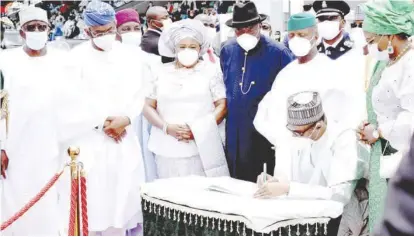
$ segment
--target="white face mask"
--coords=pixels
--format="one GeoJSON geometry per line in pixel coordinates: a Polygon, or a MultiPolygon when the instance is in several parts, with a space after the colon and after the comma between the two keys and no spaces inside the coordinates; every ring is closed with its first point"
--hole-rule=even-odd
{"type": "Polygon", "coordinates": [[[45,47],[48,39],[47,32],[25,32],[26,38],[25,42],[27,47],[33,50],[40,50],[45,47]]]}
{"type": "Polygon", "coordinates": [[[94,42],[96,46],[105,51],[109,51],[112,49],[113,43],[114,43],[116,39],[115,40],[115,35],[111,34],[107,34],[109,35],[100,36],[102,37],[93,38],[93,42],[94,42]]]}
{"type": "Polygon", "coordinates": [[[236,38],[238,43],[245,51],[249,51],[254,48],[258,44],[258,40],[257,37],[249,34],[243,34],[236,38]]]}
{"type": "Polygon", "coordinates": [[[167,30],[165,29],[169,29],[167,28],[172,24],[172,20],[169,18],[162,21],[163,26],[161,28],[162,31],[167,30]]]}
{"type": "Polygon", "coordinates": [[[318,23],[318,30],[321,37],[326,40],[331,40],[335,38],[335,37],[339,35],[340,31],[339,26],[340,28],[340,22],[338,21],[323,21],[325,22],[318,23]]]}
{"type": "Polygon", "coordinates": [[[213,42],[217,34],[216,29],[214,28],[208,28],[207,31],[207,35],[210,41],[210,43],[214,43],[213,42]]]}
{"type": "Polygon", "coordinates": [[[261,30],[261,34],[262,34],[269,37],[271,36],[270,33],[272,33],[268,30],[261,30]]]}
{"type": "Polygon", "coordinates": [[[288,42],[290,50],[291,50],[296,57],[303,57],[307,55],[310,51],[314,45],[311,44],[311,41],[305,38],[295,36],[294,38],[289,40],[288,42]]]}
{"type": "Polygon", "coordinates": [[[235,32],[232,30],[230,30],[227,35],[227,39],[231,39],[231,38],[235,37],[235,32]]]}
{"type": "Polygon", "coordinates": [[[193,49],[186,49],[179,51],[177,54],[177,58],[179,62],[183,65],[187,67],[193,66],[198,60],[199,58],[199,54],[197,50],[193,49]]]}
{"type": "Polygon", "coordinates": [[[378,43],[374,43],[369,45],[368,46],[368,50],[370,55],[374,58],[375,58],[380,61],[387,61],[389,60],[389,56],[388,51],[384,50],[379,52],[378,43]]]}
{"type": "Polygon", "coordinates": [[[294,142],[293,142],[295,149],[297,149],[303,152],[309,150],[311,148],[312,144],[312,140],[308,138],[304,137],[293,137],[294,142]]]}
{"type": "Polygon", "coordinates": [[[125,44],[137,46],[139,46],[141,42],[141,32],[129,32],[121,35],[122,39],[122,43],[125,44]]]}

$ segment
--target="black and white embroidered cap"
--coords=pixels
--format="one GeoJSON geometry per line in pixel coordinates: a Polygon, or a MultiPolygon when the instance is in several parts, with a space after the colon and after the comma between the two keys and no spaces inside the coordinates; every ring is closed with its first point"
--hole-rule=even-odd
{"type": "Polygon", "coordinates": [[[288,99],[287,106],[288,113],[287,114],[287,124],[293,126],[300,126],[309,125],[317,122],[321,120],[324,115],[323,107],[322,106],[321,99],[318,92],[304,91],[305,92],[300,92],[290,96],[288,99]]]}

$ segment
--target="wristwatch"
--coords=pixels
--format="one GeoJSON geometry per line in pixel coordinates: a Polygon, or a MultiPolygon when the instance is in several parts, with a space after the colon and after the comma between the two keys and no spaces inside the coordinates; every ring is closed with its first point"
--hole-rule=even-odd
{"type": "Polygon", "coordinates": [[[372,134],[372,135],[375,139],[379,139],[380,135],[378,131],[379,130],[374,130],[372,134]]]}

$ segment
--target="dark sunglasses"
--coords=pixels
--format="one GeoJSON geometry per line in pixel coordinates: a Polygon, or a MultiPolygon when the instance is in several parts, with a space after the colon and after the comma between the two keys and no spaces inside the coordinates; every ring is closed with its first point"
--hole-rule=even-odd
{"type": "Polygon", "coordinates": [[[27,30],[25,31],[32,32],[36,31],[36,29],[40,32],[44,32],[48,29],[48,25],[38,24],[29,24],[31,25],[26,25],[24,28],[27,30]]]}
{"type": "Polygon", "coordinates": [[[363,26],[363,24],[361,23],[356,24],[358,23],[352,23],[351,26],[351,28],[362,28],[363,26]]]}
{"type": "Polygon", "coordinates": [[[270,27],[266,25],[262,25],[262,29],[265,30],[270,30],[270,27]]]}
{"type": "Polygon", "coordinates": [[[340,19],[340,16],[320,16],[316,18],[321,22],[328,21],[334,21],[340,19]]]}

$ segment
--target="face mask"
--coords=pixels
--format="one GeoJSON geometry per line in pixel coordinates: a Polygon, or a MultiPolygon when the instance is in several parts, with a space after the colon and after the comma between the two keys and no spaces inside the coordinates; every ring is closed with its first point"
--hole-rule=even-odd
{"type": "Polygon", "coordinates": [[[294,147],[302,152],[306,151],[310,149],[312,145],[312,140],[304,137],[293,137],[293,141],[294,147]]]}
{"type": "Polygon", "coordinates": [[[161,29],[163,31],[167,29],[168,29],[168,27],[172,24],[172,20],[169,18],[162,21],[163,26],[159,29],[161,29]]]}
{"type": "Polygon", "coordinates": [[[213,43],[214,40],[217,34],[216,29],[214,28],[210,28],[207,30],[207,34],[211,44],[212,43],[213,43]]]}
{"type": "Polygon", "coordinates": [[[104,51],[110,51],[112,48],[113,44],[115,41],[115,35],[111,34],[107,35],[105,35],[97,38],[93,38],[93,41],[97,47],[98,47],[104,51]]]}
{"type": "Polygon", "coordinates": [[[258,44],[258,40],[257,37],[249,34],[243,34],[236,38],[238,43],[245,51],[249,51],[252,49],[258,44]]]}
{"type": "Polygon", "coordinates": [[[126,44],[131,45],[139,46],[141,42],[141,32],[129,32],[121,35],[122,39],[122,43],[126,44]]]}
{"type": "Polygon", "coordinates": [[[33,50],[39,50],[45,47],[48,39],[47,32],[25,32],[26,38],[25,42],[27,47],[33,50]]]}
{"type": "Polygon", "coordinates": [[[338,21],[323,21],[325,22],[318,23],[318,30],[322,38],[326,40],[331,40],[335,38],[340,32],[340,28],[339,30],[340,24],[340,22],[338,21]]]}
{"type": "Polygon", "coordinates": [[[299,37],[293,37],[295,38],[291,39],[288,41],[289,47],[295,56],[299,57],[303,57],[307,55],[312,48],[313,46],[309,40],[305,38],[299,37]]]}
{"type": "Polygon", "coordinates": [[[232,30],[231,30],[228,32],[227,39],[231,39],[231,38],[235,37],[235,32],[232,30]]]}
{"type": "Polygon", "coordinates": [[[270,31],[266,30],[261,30],[261,34],[266,35],[264,36],[269,36],[270,38],[270,31]]]}
{"type": "Polygon", "coordinates": [[[368,50],[370,55],[374,58],[375,58],[380,61],[388,61],[389,59],[389,55],[387,51],[386,50],[380,51],[378,48],[378,43],[374,43],[369,45],[368,46],[368,50]]]}
{"type": "Polygon", "coordinates": [[[177,54],[177,58],[179,62],[183,65],[187,67],[193,66],[197,61],[199,58],[199,53],[196,51],[198,50],[190,49],[185,49],[183,50],[178,52],[177,54]]]}

